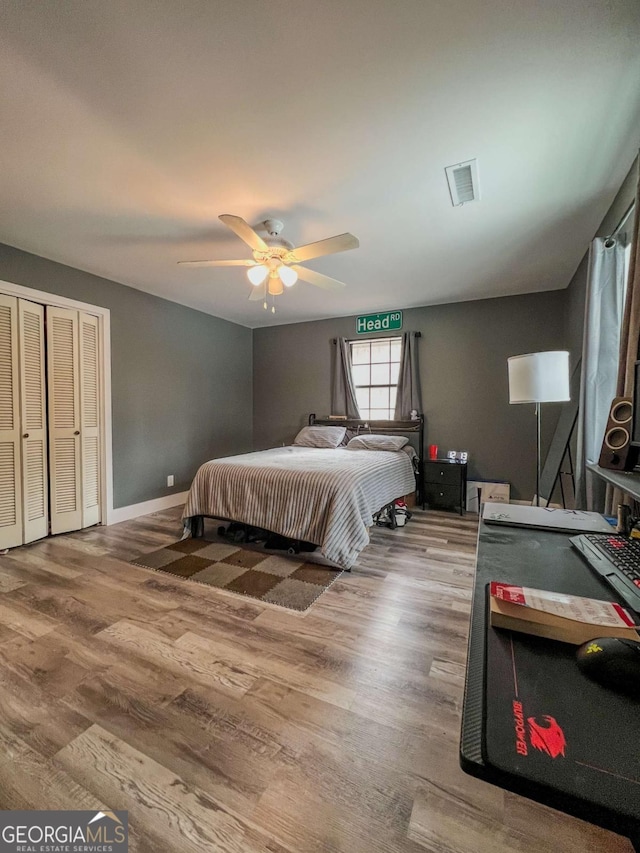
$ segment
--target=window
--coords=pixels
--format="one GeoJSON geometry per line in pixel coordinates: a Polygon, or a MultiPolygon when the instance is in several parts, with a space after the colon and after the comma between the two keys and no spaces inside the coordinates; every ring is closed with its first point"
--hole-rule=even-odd
{"type": "Polygon", "coordinates": [[[395,410],[397,386],[401,361],[402,341],[401,337],[392,337],[350,342],[351,352],[352,370],[357,402],[361,418],[369,420],[393,420],[395,410]]]}

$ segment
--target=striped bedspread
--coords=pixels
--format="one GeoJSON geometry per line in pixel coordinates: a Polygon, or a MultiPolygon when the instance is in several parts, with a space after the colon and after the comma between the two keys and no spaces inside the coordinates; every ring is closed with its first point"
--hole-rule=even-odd
{"type": "Polygon", "coordinates": [[[202,465],[196,474],[185,505],[183,519],[203,515],[237,521],[263,528],[286,537],[314,543],[320,547],[322,555],[343,568],[350,568],[360,552],[369,542],[368,528],[372,523],[372,515],[394,499],[414,491],[415,485],[412,462],[405,452],[313,448],[290,446],[209,461],[202,465]]]}

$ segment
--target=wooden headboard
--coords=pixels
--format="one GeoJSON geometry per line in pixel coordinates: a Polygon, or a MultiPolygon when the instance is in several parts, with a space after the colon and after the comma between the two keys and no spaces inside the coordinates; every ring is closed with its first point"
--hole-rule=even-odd
{"type": "Polygon", "coordinates": [[[309,425],[332,426],[343,426],[357,433],[392,434],[405,435],[410,438],[415,438],[418,447],[414,447],[419,457],[420,467],[424,458],[424,415],[420,414],[416,420],[372,420],[345,418],[317,418],[315,413],[310,413],[308,420],[309,425]]]}

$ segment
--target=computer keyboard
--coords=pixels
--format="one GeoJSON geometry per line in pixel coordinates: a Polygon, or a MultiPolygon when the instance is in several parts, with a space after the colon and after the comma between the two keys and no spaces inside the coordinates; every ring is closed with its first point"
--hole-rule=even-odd
{"type": "Polygon", "coordinates": [[[592,569],[611,585],[629,607],[640,614],[640,540],[614,534],[583,534],[570,539],[573,546],[581,553],[592,569]]]}

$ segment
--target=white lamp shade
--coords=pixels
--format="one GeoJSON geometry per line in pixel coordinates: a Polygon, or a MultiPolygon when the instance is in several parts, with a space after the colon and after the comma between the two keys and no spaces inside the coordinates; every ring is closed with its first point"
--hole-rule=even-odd
{"type": "Polygon", "coordinates": [[[509,403],[533,403],[570,401],[569,372],[569,353],[565,351],[550,351],[516,356],[508,358],[509,388],[509,403]]]}
{"type": "Polygon", "coordinates": [[[282,264],[278,269],[278,274],[282,282],[285,286],[289,287],[293,286],[296,282],[298,278],[298,273],[293,269],[282,264]]]}
{"type": "Polygon", "coordinates": [[[263,264],[261,264],[251,267],[247,271],[247,276],[250,282],[255,286],[257,286],[264,282],[269,272],[269,267],[263,264]]]}

